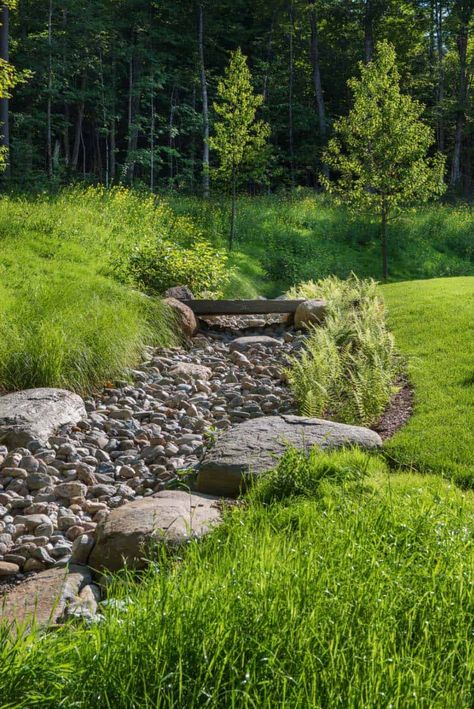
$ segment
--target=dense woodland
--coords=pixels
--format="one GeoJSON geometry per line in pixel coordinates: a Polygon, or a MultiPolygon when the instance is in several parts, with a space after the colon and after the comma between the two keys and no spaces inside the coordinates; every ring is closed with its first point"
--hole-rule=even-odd
{"type": "Polygon", "coordinates": [[[435,131],[437,148],[447,156],[446,178],[453,190],[471,197],[473,189],[473,89],[474,47],[473,43],[474,1],[470,0],[225,0],[219,3],[172,0],[21,0],[9,12],[9,48],[7,6],[3,6],[1,54],[24,76],[9,102],[9,131],[6,122],[8,99],[2,99],[3,141],[10,146],[10,160],[5,179],[25,187],[82,179],[106,184],[119,183],[208,194],[207,164],[217,159],[208,144],[216,114],[213,106],[218,82],[228,64],[230,51],[240,47],[248,59],[255,89],[264,99],[259,114],[270,125],[271,160],[267,184],[249,180],[247,189],[259,192],[298,185],[318,186],[322,153],[336,118],[349,112],[351,95],[346,82],[358,72],[358,61],[370,61],[376,42],[387,37],[395,46],[403,89],[426,106],[425,118],[435,131]]]}

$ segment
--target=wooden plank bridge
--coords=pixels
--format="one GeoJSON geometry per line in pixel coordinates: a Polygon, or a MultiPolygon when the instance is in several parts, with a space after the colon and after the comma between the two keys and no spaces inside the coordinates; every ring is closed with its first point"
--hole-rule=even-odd
{"type": "Polygon", "coordinates": [[[297,308],[304,300],[257,299],[253,300],[217,300],[192,299],[180,301],[190,308],[198,316],[227,315],[245,315],[282,314],[295,313],[297,308]]]}

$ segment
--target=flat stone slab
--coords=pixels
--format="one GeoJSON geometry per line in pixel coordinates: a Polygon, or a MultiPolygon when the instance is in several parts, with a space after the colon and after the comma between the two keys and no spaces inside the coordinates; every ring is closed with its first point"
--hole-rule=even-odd
{"type": "Polygon", "coordinates": [[[209,496],[177,490],[167,490],[112,510],[107,520],[98,527],[96,543],[89,558],[89,565],[94,569],[100,571],[115,571],[125,566],[136,569],[146,566],[148,554],[152,552],[153,544],[164,543],[173,546],[178,546],[194,538],[199,538],[208,532],[221,521],[221,513],[218,499],[209,496]]]}
{"type": "Polygon", "coordinates": [[[204,493],[234,497],[244,490],[251,479],[275,467],[288,446],[292,446],[303,450],[316,446],[323,448],[334,448],[346,446],[358,446],[365,449],[376,449],[382,445],[382,440],[378,434],[366,428],[354,426],[313,418],[309,418],[290,415],[257,418],[235,425],[219,437],[214,447],[209,450],[200,466],[197,484],[198,490],[204,493]]]}
{"type": "Polygon", "coordinates": [[[173,376],[179,376],[186,379],[195,379],[208,380],[212,375],[212,369],[206,366],[192,363],[183,362],[175,365],[169,369],[168,373],[173,376]]]}
{"type": "Polygon", "coordinates": [[[281,346],[281,341],[273,337],[262,335],[263,336],[258,335],[254,336],[246,336],[237,338],[230,343],[229,348],[231,352],[236,350],[242,352],[256,346],[267,346],[274,347],[281,346]]]}
{"type": "Polygon", "coordinates": [[[20,447],[26,447],[33,440],[37,440],[44,444],[61,426],[73,425],[86,416],[85,406],[81,397],[67,390],[52,388],[38,388],[19,391],[0,397],[0,444],[4,444],[11,448],[20,447]]]}
{"type": "Polygon", "coordinates": [[[30,624],[34,621],[40,626],[56,624],[61,621],[64,616],[67,606],[75,602],[82,588],[90,583],[91,577],[89,570],[83,566],[70,566],[68,570],[64,568],[59,568],[43,571],[28,578],[22,583],[16,586],[3,597],[0,597],[0,622],[15,623],[21,625],[30,624]]]}

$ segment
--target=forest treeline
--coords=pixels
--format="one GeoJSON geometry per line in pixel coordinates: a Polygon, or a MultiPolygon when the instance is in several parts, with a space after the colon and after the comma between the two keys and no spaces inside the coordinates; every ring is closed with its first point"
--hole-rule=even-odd
{"type": "Polygon", "coordinates": [[[377,42],[386,38],[395,46],[403,90],[426,105],[424,118],[436,134],[435,148],[447,156],[446,179],[454,191],[472,196],[473,136],[474,0],[225,0],[202,2],[189,0],[20,0],[0,4],[0,52],[24,79],[14,90],[11,99],[0,99],[3,143],[9,150],[9,166],[3,179],[27,187],[50,181],[61,183],[81,179],[109,184],[119,182],[159,189],[180,189],[199,194],[208,193],[208,165],[217,159],[208,145],[216,115],[214,107],[218,83],[228,65],[230,52],[239,46],[248,59],[256,92],[264,97],[258,114],[270,127],[270,181],[265,187],[249,180],[248,189],[254,191],[301,185],[317,187],[323,166],[321,158],[336,119],[348,112],[352,98],[346,81],[358,73],[358,61],[370,62],[377,42]]]}

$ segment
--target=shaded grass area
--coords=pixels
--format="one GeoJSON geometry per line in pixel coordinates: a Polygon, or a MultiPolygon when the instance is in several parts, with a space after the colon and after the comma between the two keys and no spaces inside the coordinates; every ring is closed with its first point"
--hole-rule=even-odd
{"type": "Polygon", "coordinates": [[[474,278],[452,278],[391,284],[382,288],[388,308],[389,324],[394,333],[397,346],[408,359],[409,373],[415,389],[415,403],[413,415],[406,425],[384,447],[397,464],[423,471],[441,472],[463,486],[474,487],[474,278]]]}
{"type": "MultiPolygon", "coordinates": [[[[227,292],[228,296],[251,296],[253,284],[260,293],[267,296],[278,295],[299,282],[318,279],[332,274],[345,279],[352,271],[360,277],[381,279],[381,263],[378,226],[364,217],[352,218],[343,208],[334,206],[327,197],[310,192],[298,191],[293,198],[279,196],[257,197],[241,197],[239,201],[236,250],[234,261],[243,279],[236,288],[232,281],[227,292]],[[250,286],[247,292],[243,287],[246,283],[250,286]]],[[[389,248],[390,280],[394,281],[474,274],[474,246],[472,238],[474,219],[472,206],[431,205],[409,213],[389,226],[389,248]]],[[[208,202],[180,196],[170,200],[176,213],[192,216],[201,227],[206,237],[220,246],[226,242],[229,222],[229,206],[222,198],[208,202]]]]}
{"type": "MultiPolygon", "coordinates": [[[[298,462],[300,484],[290,490],[281,484],[285,477],[283,468],[267,485],[261,498],[275,500],[265,507],[256,494],[248,508],[229,511],[225,525],[202,543],[191,543],[180,559],[160,555],[140,583],[128,578],[116,580],[102,622],[88,628],[67,628],[11,642],[4,638],[0,648],[0,693],[3,707],[167,707],[264,708],[388,706],[392,707],[472,707],[473,651],[471,628],[473,613],[473,498],[435,476],[389,475],[380,459],[344,453],[339,461],[334,453],[326,466],[322,458],[298,462]]],[[[290,452],[280,466],[293,466],[295,453],[290,452]]]]}
{"type": "Polygon", "coordinates": [[[123,192],[108,198],[98,190],[72,190],[55,197],[41,195],[35,198],[1,198],[0,203],[0,389],[16,389],[39,386],[62,386],[80,391],[123,373],[124,368],[137,363],[145,345],[171,343],[175,340],[169,314],[161,303],[117,283],[107,272],[108,261],[139,228],[141,220],[139,198],[127,200],[123,192]]]}

